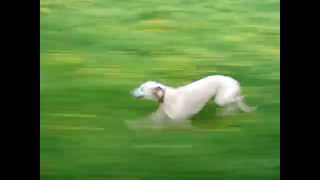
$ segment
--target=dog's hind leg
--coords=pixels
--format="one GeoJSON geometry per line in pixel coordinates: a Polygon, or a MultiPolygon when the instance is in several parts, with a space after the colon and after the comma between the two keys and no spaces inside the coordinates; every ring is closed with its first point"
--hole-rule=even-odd
{"type": "Polygon", "coordinates": [[[245,103],[244,103],[242,99],[238,101],[237,100],[237,105],[239,108],[240,109],[244,112],[251,112],[256,110],[256,107],[251,107],[249,106],[245,103]]]}
{"type": "Polygon", "coordinates": [[[224,116],[231,115],[233,114],[239,109],[237,103],[236,104],[237,100],[236,97],[238,96],[234,95],[237,93],[235,92],[226,92],[222,94],[218,94],[215,98],[214,101],[218,106],[222,108],[218,113],[219,115],[224,116]]]}
{"type": "Polygon", "coordinates": [[[244,112],[251,112],[255,110],[256,109],[255,107],[251,107],[244,103],[244,99],[243,96],[240,95],[240,90],[238,89],[232,89],[234,90],[227,91],[223,91],[223,93],[217,94],[216,98],[214,99],[215,103],[221,107],[224,107],[224,113],[222,114],[232,114],[237,109],[239,109],[244,112]]]}
{"type": "Polygon", "coordinates": [[[226,116],[235,114],[239,109],[237,105],[237,104],[232,103],[234,104],[230,104],[223,106],[225,107],[222,107],[221,111],[218,111],[218,114],[222,116],[226,116]]]}
{"type": "Polygon", "coordinates": [[[240,90],[237,88],[238,89],[224,90],[220,90],[214,99],[214,101],[217,105],[221,107],[225,107],[231,105],[232,105],[238,101],[239,101],[240,90]]]}

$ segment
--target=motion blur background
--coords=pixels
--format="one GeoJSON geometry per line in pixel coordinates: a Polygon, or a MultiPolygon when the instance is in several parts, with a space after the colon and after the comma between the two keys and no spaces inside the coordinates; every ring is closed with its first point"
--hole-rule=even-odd
{"type": "Polygon", "coordinates": [[[41,14],[41,113],[40,161],[42,180],[64,179],[69,180],[102,180],[177,179],[272,180],[279,179],[279,98],[280,73],[279,56],[279,17],[279,0],[49,0],[41,0],[40,10],[41,14]],[[248,104],[259,107],[255,113],[241,113],[227,117],[221,117],[216,114],[217,108],[211,103],[199,114],[193,118],[193,125],[198,130],[132,130],[127,128],[125,121],[136,121],[156,110],[157,104],[152,102],[135,100],[129,95],[130,90],[146,80],[155,80],[171,86],[180,86],[211,74],[222,74],[229,75],[240,81],[248,104]]]}

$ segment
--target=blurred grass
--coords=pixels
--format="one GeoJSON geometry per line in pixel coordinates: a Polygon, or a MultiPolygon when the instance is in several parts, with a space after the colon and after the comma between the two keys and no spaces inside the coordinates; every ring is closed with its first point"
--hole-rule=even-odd
{"type": "Polygon", "coordinates": [[[108,0],[41,0],[41,92],[41,128],[40,149],[41,179],[133,179],[239,179],[250,180],[279,179],[279,84],[280,80],[279,49],[279,2],[275,0],[258,1],[250,0],[219,0],[215,1],[175,0],[166,1],[160,0],[128,0],[124,1],[108,0]],[[204,131],[156,131],[146,130],[132,131],[126,127],[125,120],[133,121],[145,116],[155,110],[157,105],[151,102],[137,101],[129,96],[129,91],[143,81],[154,80],[173,86],[183,85],[211,74],[223,74],[232,76],[240,81],[248,103],[260,107],[255,114],[240,114],[228,117],[220,117],[216,115],[216,106],[211,103],[199,114],[193,118],[193,125],[204,131]],[[193,148],[170,148],[170,145],[189,145],[193,148]],[[140,145],[164,146],[156,148],[134,148],[140,145]]]}

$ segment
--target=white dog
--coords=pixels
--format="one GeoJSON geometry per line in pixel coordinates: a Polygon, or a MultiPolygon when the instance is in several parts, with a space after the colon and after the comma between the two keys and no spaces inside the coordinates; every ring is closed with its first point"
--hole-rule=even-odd
{"type": "Polygon", "coordinates": [[[230,77],[219,75],[212,75],[184,86],[176,88],[171,87],[152,81],[146,82],[132,92],[132,95],[137,98],[152,100],[160,103],[158,110],[153,115],[153,120],[159,120],[170,119],[171,121],[180,122],[183,120],[187,120],[196,114],[206,105],[209,100],[214,99],[214,101],[217,105],[225,108],[225,112],[231,112],[236,109],[239,109],[245,112],[249,112],[254,110],[243,102],[243,98],[240,94],[240,85],[237,81],[230,77]]]}

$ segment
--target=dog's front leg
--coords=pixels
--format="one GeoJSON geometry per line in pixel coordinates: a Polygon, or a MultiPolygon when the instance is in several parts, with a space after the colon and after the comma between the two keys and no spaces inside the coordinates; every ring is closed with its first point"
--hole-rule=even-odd
{"type": "Polygon", "coordinates": [[[151,118],[153,121],[163,121],[164,120],[166,116],[164,110],[163,112],[162,108],[158,108],[158,110],[156,112],[152,113],[151,118]]]}
{"type": "Polygon", "coordinates": [[[127,121],[129,128],[157,128],[162,127],[163,123],[164,125],[165,117],[166,117],[164,113],[160,107],[156,112],[154,112],[146,117],[141,119],[142,120],[136,121],[127,121]]]}
{"type": "Polygon", "coordinates": [[[160,106],[157,111],[153,113],[152,112],[151,118],[152,122],[156,124],[160,124],[159,125],[164,123],[167,119],[168,118],[166,114],[162,108],[160,106]]]}

